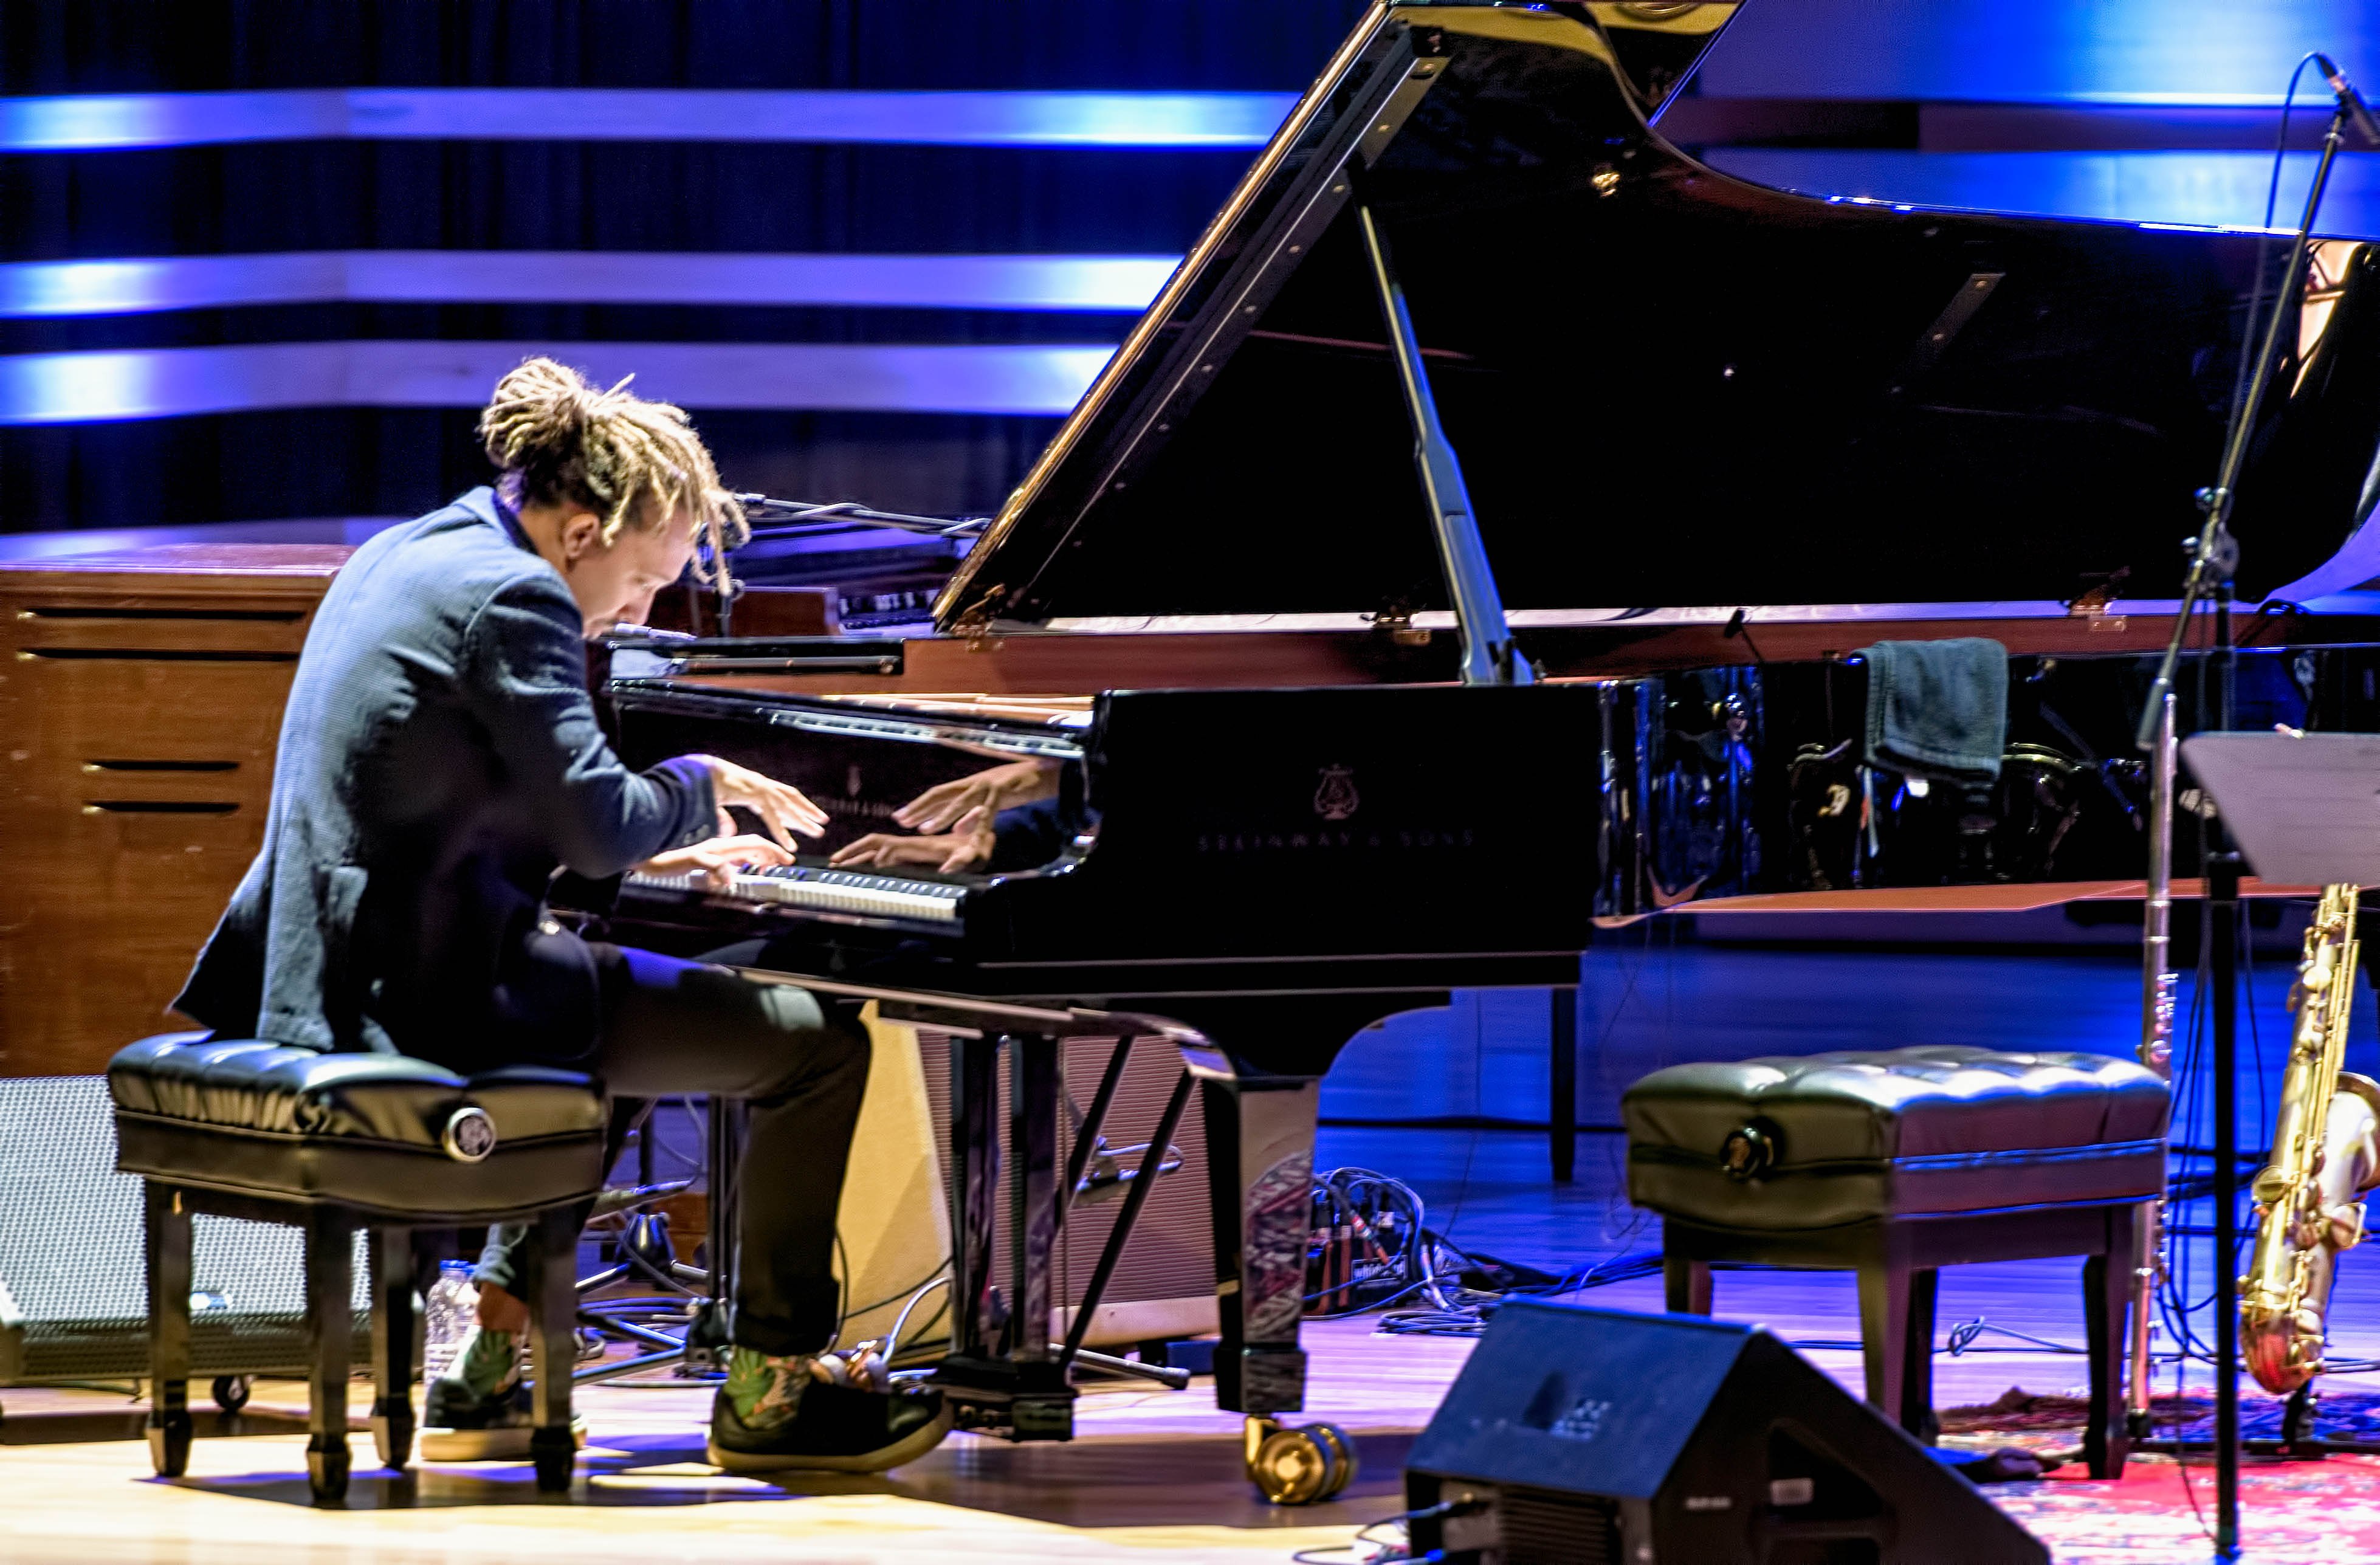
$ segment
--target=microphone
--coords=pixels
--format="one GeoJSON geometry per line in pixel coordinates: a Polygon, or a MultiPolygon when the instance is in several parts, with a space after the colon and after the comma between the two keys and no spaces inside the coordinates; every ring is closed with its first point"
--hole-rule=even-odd
{"type": "Polygon", "coordinates": [[[2380,123],[2362,96],[2328,56],[2316,53],[2313,58],[2336,99],[2367,146],[2380,148],[2380,123]]]}

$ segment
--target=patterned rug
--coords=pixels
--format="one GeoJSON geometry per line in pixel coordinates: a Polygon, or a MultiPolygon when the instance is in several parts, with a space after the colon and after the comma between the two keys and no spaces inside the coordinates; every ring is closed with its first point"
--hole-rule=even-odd
{"type": "MultiPolygon", "coordinates": [[[[1988,1443],[2021,1444],[2037,1450],[2035,1437],[2047,1436],[2046,1445],[2058,1445],[2058,1431],[2079,1431],[2084,1422],[2085,1400],[2071,1393],[2033,1394],[2013,1387],[1992,1403],[1945,1410],[1941,1414],[1944,1435],[1976,1436],[1978,1439],[1953,1442],[1962,1444],[1983,1443],[1980,1436],[2006,1436],[1988,1443]]],[[[2332,1390],[2320,1397],[2314,1430],[2318,1438],[2380,1442],[2380,1393],[2359,1390],[2332,1390]]],[[[2193,1389],[2153,1397],[2152,1413],[2159,1437],[2204,1441],[2212,1437],[2213,1398],[2211,1389],[2193,1389]]],[[[2250,1392],[2240,1399],[2241,1435],[2250,1439],[2279,1438],[2284,1401],[2250,1392]]]]}
{"type": "MultiPolygon", "coordinates": [[[[2066,1468],[2039,1482],[1994,1485],[1983,1491],[2049,1547],[2058,1565],[2194,1565],[2212,1557],[2213,1474],[2206,1467],[2134,1460],[2119,1481],[2090,1481],[2079,1466],[2066,1468]]],[[[2324,1461],[2253,1462],[2242,1468],[2240,1506],[2243,1558],[2261,1565],[2342,1565],[2349,1561],[2380,1559],[2380,1458],[2336,1455],[2324,1461]]]]}
{"type": "MultiPolygon", "coordinates": [[[[2131,1461],[2121,1480],[2092,1481],[2079,1463],[2063,1466],[2038,1482],[1990,1486],[1985,1493],[2047,1545],[2058,1565],[2196,1565],[2212,1558],[2213,1470],[2195,1453],[2187,1465],[2149,1452],[2131,1461]]],[[[2338,1455],[2322,1460],[2294,1461],[2250,1457],[2242,1463],[2241,1503],[2243,1557],[2263,1565],[2326,1565],[2353,1560],[2380,1560],[2380,1456],[2338,1455]]],[[[2014,1388],[1992,1404],[1944,1411],[1944,1445],[1985,1447],[2015,1445],[2044,1452],[2062,1452],[2077,1446],[2085,1402],[2072,1395],[2033,1395],[2014,1388]]],[[[2323,1398],[2315,1427],[2319,1436],[2380,1441],[2380,1394],[2338,1391],[2323,1398]]],[[[2152,1407],[2161,1438],[2211,1438],[2211,1392],[2194,1390],[2156,1398],[2152,1407]]],[[[2241,1399],[2241,1425],[2248,1438],[2277,1438],[2283,1402],[2255,1395],[2241,1399]]]]}

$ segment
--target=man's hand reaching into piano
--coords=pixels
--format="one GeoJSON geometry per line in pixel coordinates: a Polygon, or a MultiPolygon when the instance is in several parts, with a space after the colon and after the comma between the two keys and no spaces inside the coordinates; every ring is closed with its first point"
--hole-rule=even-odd
{"type": "Polygon", "coordinates": [[[792,850],[794,834],[811,837],[822,836],[829,818],[824,811],[794,787],[714,756],[697,757],[711,770],[716,799],[724,820],[727,807],[739,807],[758,817],[767,836],[782,848],[792,850]]]}
{"type": "Polygon", "coordinates": [[[741,869],[782,866],[794,862],[795,854],[762,836],[747,834],[716,837],[698,843],[663,853],[637,867],[638,872],[656,875],[699,874],[711,890],[723,893],[733,892],[735,874],[741,869]]]}

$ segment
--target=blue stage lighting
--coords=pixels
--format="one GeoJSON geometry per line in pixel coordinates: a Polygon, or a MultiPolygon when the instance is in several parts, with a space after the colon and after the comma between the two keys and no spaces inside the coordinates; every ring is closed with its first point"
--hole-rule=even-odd
{"type": "Polygon", "coordinates": [[[1294,94],[1235,92],[915,91],[561,89],[364,89],[79,96],[0,100],[0,152],[79,152],[289,140],[397,139],[803,142],[1174,148],[1250,148],[1263,145],[1296,101],[1294,94]]]}
{"type": "Polygon", "coordinates": [[[1110,346],[885,346],[830,344],[523,343],[476,341],[360,341],[272,344],[169,349],[30,354],[0,357],[0,424],[88,422],[323,406],[478,407],[501,374],[533,354],[552,354],[609,384],[633,373],[638,392],[702,409],[765,409],[1052,415],[1067,412],[1114,351],[1110,346]]]}
{"type": "Polygon", "coordinates": [[[179,309],[314,302],[561,303],[783,306],[1139,312],[1178,263],[1173,257],[1034,255],[743,254],[646,252],[369,250],[0,263],[0,317],[69,317],[179,309]]]}

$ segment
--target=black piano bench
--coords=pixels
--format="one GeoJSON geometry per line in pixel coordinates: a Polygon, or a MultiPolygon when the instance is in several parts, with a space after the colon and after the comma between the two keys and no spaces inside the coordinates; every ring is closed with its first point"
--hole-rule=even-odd
{"type": "Polygon", "coordinates": [[[527,1066],[464,1077],[431,1062],[384,1053],[329,1053],[188,1032],[152,1037],[119,1051],[108,1068],[121,1171],[143,1176],[152,1384],[149,1438],[156,1474],[172,1478],[186,1472],[192,1425],[188,1405],[194,1212],[285,1224],[304,1229],[310,1387],[309,1475],[317,1504],[339,1501],[348,1483],[347,1384],[352,1359],[354,1232],[370,1236],[374,1438],[382,1465],[401,1469],[411,1458],[416,1307],[411,1231],[525,1220],[536,1225],[530,1271],[537,1484],[549,1492],[568,1488],[575,1457],[569,1404],[574,1356],[576,1245],[585,1215],[602,1182],[605,1109],[596,1084],[586,1075],[527,1066]]]}
{"type": "Polygon", "coordinates": [[[2163,1193],[2169,1089],[2143,1066],[2099,1055],[1935,1047],[1670,1066],[1636,1081],[1622,1097],[1632,1201],[1662,1215],[1668,1308],[1678,1313],[1710,1314],[1712,1262],[1857,1271],[1867,1401],[1920,1439],[1933,1440],[1932,1359],[1938,1268],[1948,1265],[2082,1255],[2091,1397],[2083,1452],[2093,1476],[2119,1476],[2127,1455],[2122,1358],[2134,1290],[2139,1205],[2163,1193]]]}

